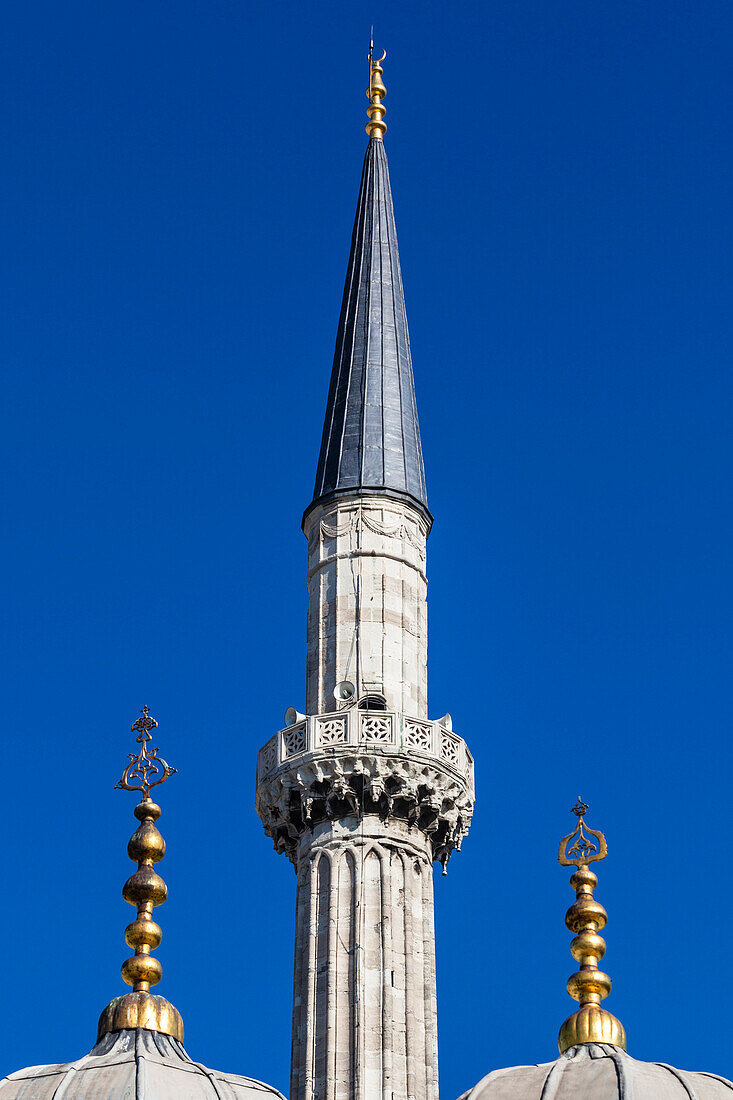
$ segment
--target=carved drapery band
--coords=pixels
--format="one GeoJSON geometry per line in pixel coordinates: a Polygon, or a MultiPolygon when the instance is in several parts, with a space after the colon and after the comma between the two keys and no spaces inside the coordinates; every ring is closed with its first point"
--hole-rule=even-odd
{"type": "Polygon", "coordinates": [[[473,810],[473,795],[466,782],[437,762],[427,762],[404,756],[370,755],[345,747],[331,749],[328,756],[318,755],[308,761],[282,767],[259,785],[256,798],[257,811],[277,851],[286,854],[295,867],[300,837],[322,821],[374,815],[386,822],[392,819],[405,821],[409,827],[420,830],[429,840],[433,859],[441,863],[445,871],[452,852],[458,850],[469,829],[473,810]]]}
{"type": "Polygon", "coordinates": [[[417,551],[423,561],[425,557],[425,542],[427,533],[416,536],[402,515],[397,514],[393,523],[380,521],[377,517],[379,509],[368,509],[359,504],[342,522],[329,523],[328,519],[338,515],[338,512],[322,519],[319,525],[320,534],[328,539],[338,538],[351,533],[359,533],[362,528],[381,536],[406,541],[417,551]]]}

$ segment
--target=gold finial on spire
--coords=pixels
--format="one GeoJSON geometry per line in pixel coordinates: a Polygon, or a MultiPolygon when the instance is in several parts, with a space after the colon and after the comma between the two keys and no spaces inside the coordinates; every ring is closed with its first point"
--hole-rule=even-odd
{"type": "Polygon", "coordinates": [[[576,900],[566,913],[566,926],[576,935],[571,944],[571,953],[580,965],[579,970],[568,979],[567,988],[569,995],[581,1003],[579,1009],[568,1018],[560,1029],[558,1044],[561,1053],[580,1043],[605,1043],[626,1049],[625,1030],[619,1020],[601,1006],[601,1002],[611,991],[611,978],[598,969],[598,963],[605,955],[606,943],[599,933],[607,923],[606,910],[592,897],[598,878],[589,868],[590,863],[604,859],[608,853],[604,833],[587,827],[584,820],[588,807],[579,797],[572,811],[578,819],[575,830],[561,841],[558,859],[561,866],[574,866],[576,870],[571,877],[570,884],[576,891],[576,900]]]}
{"type": "Polygon", "coordinates": [[[386,50],[383,50],[381,58],[374,58],[373,27],[368,56],[369,68],[369,85],[366,94],[370,102],[367,112],[369,120],[366,126],[366,131],[371,137],[382,138],[387,129],[386,123],[383,121],[386,111],[381,101],[387,93],[382,80],[383,69],[380,64],[386,59],[386,50]]]}
{"type": "Polygon", "coordinates": [[[166,781],[176,770],[158,756],[158,747],[149,751],[148,744],[158,723],[144,705],[140,717],[131,726],[132,732],[138,732],[139,753],[128,755],[128,764],[115,788],[141,792],[143,798],[133,811],[140,824],[128,843],[128,855],[139,868],[126,882],[122,892],[125,900],[136,907],[136,919],[125,929],[125,941],[136,953],[122,964],[122,978],[133,990],[113,1000],[102,1013],[98,1027],[98,1039],[109,1032],[137,1028],[161,1032],[183,1042],[183,1024],[180,1014],[164,997],[150,993],[150,986],[158,983],[162,975],[162,965],[150,954],[162,941],[162,929],[152,918],[152,909],[166,901],[167,886],[153,867],[165,854],[165,842],[155,824],[162,812],[148,795],[152,788],[166,781]]]}

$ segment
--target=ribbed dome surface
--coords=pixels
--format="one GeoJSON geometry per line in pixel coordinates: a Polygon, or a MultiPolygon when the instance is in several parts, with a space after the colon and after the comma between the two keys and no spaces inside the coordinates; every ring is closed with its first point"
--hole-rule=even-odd
{"type": "Polygon", "coordinates": [[[599,1044],[583,1044],[569,1049],[554,1062],[532,1066],[523,1066],[497,1070],[491,1073],[463,1096],[460,1100],[730,1100],[733,1096],[733,1083],[713,1074],[678,1070],[665,1064],[636,1061],[618,1047],[599,1044]]]}
{"type": "Polygon", "coordinates": [[[103,1037],[88,1055],[73,1063],[27,1068],[11,1074],[0,1082],[0,1100],[129,1100],[266,1100],[270,1098],[284,1099],[277,1090],[249,1078],[210,1070],[192,1061],[180,1043],[167,1035],[143,1029],[115,1031],[103,1037]]]}

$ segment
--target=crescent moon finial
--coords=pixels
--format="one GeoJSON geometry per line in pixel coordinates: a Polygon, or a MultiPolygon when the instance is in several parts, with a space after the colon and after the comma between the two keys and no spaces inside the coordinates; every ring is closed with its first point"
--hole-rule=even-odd
{"type": "Polygon", "coordinates": [[[368,56],[369,68],[369,86],[367,90],[367,96],[369,100],[367,111],[369,118],[366,129],[371,138],[381,139],[386,131],[387,127],[384,121],[385,110],[382,100],[386,93],[386,89],[383,83],[381,66],[387,55],[387,50],[383,49],[381,57],[374,58],[373,27],[368,56]]]}

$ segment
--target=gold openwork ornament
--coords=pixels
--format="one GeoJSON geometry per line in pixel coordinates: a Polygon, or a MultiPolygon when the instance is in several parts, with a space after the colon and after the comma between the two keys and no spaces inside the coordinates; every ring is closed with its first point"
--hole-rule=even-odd
{"type": "Polygon", "coordinates": [[[609,854],[606,839],[603,833],[586,826],[584,819],[589,807],[579,796],[575,805],[572,809],[578,820],[575,830],[562,839],[560,843],[558,861],[563,866],[588,866],[591,862],[603,860],[609,854]]]}
{"type": "Polygon", "coordinates": [[[148,743],[152,740],[151,731],[158,727],[158,721],[149,714],[149,709],[146,704],[141,711],[141,716],[131,725],[131,731],[139,734],[136,740],[141,747],[137,754],[128,754],[128,763],[115,788],[141,792],[145,799],[152,788],[163,783],[176,772],[175,768],[169,766],[165,760],[159,756],[159,747],[148,750],[148,743]]]}

